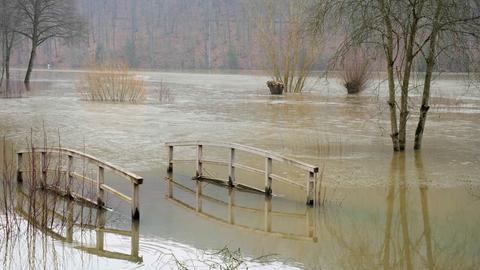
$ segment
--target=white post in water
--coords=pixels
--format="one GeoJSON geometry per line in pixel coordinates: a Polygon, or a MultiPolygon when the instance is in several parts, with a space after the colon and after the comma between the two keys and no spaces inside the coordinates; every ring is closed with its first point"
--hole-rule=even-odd
{"type": "Polygon", "coordinates": [[[98,166],[97,177],[97,205],[100,207],[104,206],[104,191],[102,187],[102,186],[104,183],[104,169],[102,166],[98,166]]]}
{"type": "Polygon", "coordinates": [[[230,152],[229,170],[229,180],[228,182],[229,186],[233,187],[235,184],[235,166],[234,168],[235,162],[235,149],[231,147],[230,152]]]}
{"type": "Polygon", "coordinates": [[[271,176],[272,170],[272,160],[270,157],[266,157],[265,162],[265,195],[270,196],[272,193],[272,180],[271,176]]]}
{"type": "Polygon", "coordinates": [[[201,178],[202,176],[202,170],[203,172],[202,165],[202,156],[203,154],[202,147],[203,149],[202,145],[197,145],[197,161],[196,176],[197,178],[201,178]]]}
{"type": "Polygon", "coordinates": [[[23,158],[22,153],[17,153],[17,182],[23,182],[22,168],[23,164],[23,158]]]}

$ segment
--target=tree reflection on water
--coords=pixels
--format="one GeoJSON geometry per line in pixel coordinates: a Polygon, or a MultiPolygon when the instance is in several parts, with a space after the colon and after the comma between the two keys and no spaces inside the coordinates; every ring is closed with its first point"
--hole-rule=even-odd
{"type": "Polygon", "coordinates": [[[390,165],[390,179],[386,190],[384,219],[370,221],[374,223],[366,226],[357,219],[352,219],[339,221],[337,216],[326,214],[323,219],[323,225],[339,247],[337,262],[342,269],[382,269],[386,270],[403,269],[476,269],[478,261],[477,255],[471,255],[468,244],[477,240],[468,238],[476,236],[461,228],[453,228],[453,232],[436,228],[449,225],[435,223],[435,231],[432,227],[432,222],[430,217],[429,192],[428,180],[425,173],[421,153],[415,153],[416,184],[407,184],[404,153],[394,153],[390,165]],[[378,230],[382,225],[383,221],[383,232],[378,230]]]}

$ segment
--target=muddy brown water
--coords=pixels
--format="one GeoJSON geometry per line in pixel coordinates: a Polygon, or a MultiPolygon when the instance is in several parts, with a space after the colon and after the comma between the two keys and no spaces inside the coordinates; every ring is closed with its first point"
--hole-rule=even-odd
{"type": "MultiPolygon", "coordinates": [[[[75,83],[83,73],[76,71],[36,71],[31,91],[16,99],[0,99],[0,133],[18,149],[23,148],[32,128],[36,145],[42,142],[42,126],[45,126],[50,144],[56,144],[60,135],[62,146],[79,149],[144,176],[145,180],[141,188],[141,218],[139,226],[139,254],[141,262],[110,258],[86,252],[60,240],[49,240],[47,250],[56,250],[55,259],[49,258],[42,268],[75,269],[177,269],[172,255],[193,267],[203,268],[211,260],[221,263],[222,257],[217,251],[227,246],[230,250],[240,250],[250,268],[363,269],[478,269],[480,262],[480,114],[480,91],[466,87],[463,80],[452,76],[435,81],[433,102],[426,129],[424,148],[420,154],[409,150],[404,154],[393,155],[390,145],[385,91],[372,88],[357,96],[348,96],[335,79],[313,81],[305,94],[271,97],[265,86],[266,77],[251,75],[143,72],[138,75],[146,80],[150,92],[149,99],[141,104],[113,104],[82,101],[75,89],[75,83]],[[283,186],[274,187],[275,198],[267,202],[261,195],[237,191],[233,194],[224,188],[205,183],[202,213],[196,212],[196,196],[187,190],[196,188],[191,178],[195,164],[176,165],[174,178],[180,185],[174,188],[174,200],[166,198],[165,164],[166,154],[163,143],[167,141],[196,139],[235,142],[262,148],[320,166],[323,172],[323,184],[326,188],[326,204],[323,208],[310,209],[305,207],[302,193],[283,186]],[[170,88],[175,98],[173,104],[158,104],[154,93],[162,80],[170,88]],[[270,254],[265,264],[249,260],[270,254]]],[[[23,241],[2,260],[10,269],[31,268],[21,251],[28,241],[23,241]]],[[[120,253],[130,253],[131,239],[123,235],[105,234],[106,247],[120,253]]],[[[123,229],[130,229],[129,207],[112,199],[109,203],[114,212],[123,218],[116,218],[113,226],[123,229]]],[[[128,191],[130,186],[110,175],[106,181],[122,191],[128,191]]],[[[262,176],[241,175],[245,182],[262,184],[262,176]]],[[[190,148],[174,153],[180,158],[194,157],[190,148]]],[[[223,175],[226,168],[210,167],[207,171],[213,175],[223,175]]],[[[216,157],[227,157],[220,148],[208,153],[216,157]]],[[[412,111],[410,133],[414,128],[416,112],[412,111]]],[[[22,71],[16,71],[16,76],[21,77],[22,71]]]]}

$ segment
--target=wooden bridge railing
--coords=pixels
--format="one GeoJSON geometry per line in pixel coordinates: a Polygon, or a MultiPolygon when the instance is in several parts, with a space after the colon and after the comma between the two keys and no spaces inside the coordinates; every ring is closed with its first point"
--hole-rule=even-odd
{"type": "Polygon", "coordinates": [[[208,164],[227,165],[229,174],[228,184],[231,186],[236,186],[236,169],[240,169],[256,173],[264,174],[265,178],[265,194],[269,197],[272,193],[272,180],[275,180],[291,184],[306,190],[306,204],[313,205],[317,202],[316,198],[317,194],[316,190],[317,186],[317,174],[319,170],[317,166],[312,165],[258,148],[243,145],[235,143],[223,143],[204,141],[184,141],[180,142],[169,142],[165,143],[168,149],[168,173],[173,173],[174,155],[174,147],[196,147],[197,156],[195,160],[190,160],[196,162],[196,178],[205,178],[202,173],[203,169],[203,163],[208,164]],[[293,166],[306,172],[307,174],[306,185],[302,184],[272,173],[272,161],[277,161],[287,165],[293,166]],[[236,151],[240,151],[264,157],[265,165],[263,170],[241,164],[236,161],[236,151]],[[218,161],[208,160],[203,158],[203,148],[206,146],[224,148],[229,149],[229,161],[218,161]]]}
{"type": "MultiPolygon", "coordinates": [[[[104,161],[100,160],[93,156],[78,151],[65,148],[35,148],[34,151],[30,150],[26,150],[17,152],[17,182],[23,182],[23,163],[24,165],[23,156],[26,154],[32,154],[40,153],[41,179],[41,186],[46,187],[47,183],[47,174],[48,170],[47,157],[48,154],[56,153],[62,155],[60,157],[67,156],[67,168],[65,172],[68,177],[68,182],[71,183],[74,178],[80,179],[84,181],[88,181],[96,185],[96,203],[98,207],[103,207],[105,203],[105,196],[104,192],[107,191],[121,199],[131,204],[132,219],[139,219],[140,214],[139,209],[139,185],[143,183],[143,178],[135,174],[129,172],[119,167],[104,161]],[[131,197],[120,192],[104,183],[104,175],[105,169],[106,169],[130,181],[132,185],[132,192],[133,196],[131,197]],[[76,173],[73,166],[74,162],[74,158],[82,159],[97,166],[97,175],[96,179],[91,179],[83,175],[76,173]]],[[[72,190],[64,190],[69,195],[71,195],[72,190]]]]}

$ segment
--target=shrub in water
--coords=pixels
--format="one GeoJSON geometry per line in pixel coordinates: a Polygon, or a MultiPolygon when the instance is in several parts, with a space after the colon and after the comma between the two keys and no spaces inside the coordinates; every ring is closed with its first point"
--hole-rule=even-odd
{"type": "Polygon", "coordinates": [[[371,79],[370,66],[368,60],[362,57],[355,55],[351,59],[343,61],[343,70],[341,74],[341,77],[344,83],[344,86],[347,90],[348,94],[353,94],[358,93],[364,90],[368,84],[371,79]]]}
{"type": "Polygon", "coordinates": [[[129,71],[127,64],[110,64],[110,65],[100,66],[94,66],[88,70],[88,71],[78,84],[77,88],[80,93],[86,100],[95,101],[122,102],[130,102],[135,103],[146,99],[144,82],[129,71]]]}

